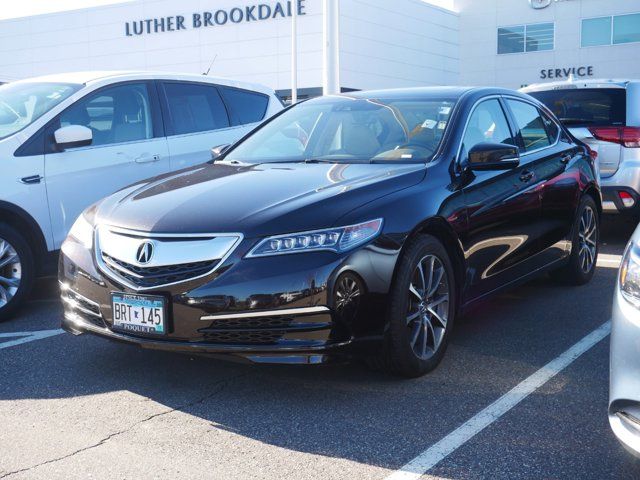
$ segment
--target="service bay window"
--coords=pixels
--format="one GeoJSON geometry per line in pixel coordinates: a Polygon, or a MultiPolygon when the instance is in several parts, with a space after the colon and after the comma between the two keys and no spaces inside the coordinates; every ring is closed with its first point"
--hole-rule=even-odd
{"type": "Polygon", "coordinates": [[[554,23],[540,23],[535,24],[522,25],[498,28],[498,54],[522,53],[527,52],[554,50],[554,23]]]}
{"type": "Polygon", "coordinates": [[[582,20],[581,37],[581,47],[616,45],[628,43],[640,42],[640,12],[634,14],[630,14],[592,18],[582,20]]]}

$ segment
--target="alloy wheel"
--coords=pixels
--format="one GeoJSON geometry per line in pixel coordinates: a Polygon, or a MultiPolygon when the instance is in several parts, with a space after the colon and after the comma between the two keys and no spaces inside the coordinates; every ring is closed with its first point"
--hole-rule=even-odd
{"type": "Polygon", "coordinates": [[[18,291],[21,282],[22,268],[20,258],[15,248],[7,241],[0,237],[0,309],[8,304],[18,291]]]}
{"type": "Polygon", "coordinates": [[[579,252],[578,254],[580,267],[584,273],[589,273],[592,269],[596,261],[597,243],[597,224],[594,210],[590,206],[586,206],[581,216],[579,231],[579,252]]]}
{"type": "Polygon", "coordinates": [[[443,340],[446,331],[449,312],[449,304],[450,290],[444,265],[436,255],[427,255],[419,261],[412,275],[408,293],[409,297],[408,308],[406,323],[409,330],[410,345],[415,355],[422,360],[427,360],[437,352],[443,340]]]}

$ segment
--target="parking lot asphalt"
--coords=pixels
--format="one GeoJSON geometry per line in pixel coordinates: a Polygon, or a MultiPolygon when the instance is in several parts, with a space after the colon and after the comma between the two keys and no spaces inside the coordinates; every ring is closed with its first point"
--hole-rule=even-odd
{"type": "MultiPolygon", "coordinates": [[[[458,320],[448,352],[439,368],[421,379],[405,380],[372,372],[359,364],[307,367],[252,366],[211,359],[144,350],[85,335],[78,337],[58,332],[62,309],[57,299],[55,279],[41,279],[31,301],[15,319],[0,325],[0,478],[21,479],[119,478],[308,479],[386,479],[448,435],[609,320],[616,272],[615,263],[632,231],[632,226],[616,219],[605,221],[602,243],[603,259],[592,282],[584,287],[564,286],[544,277],[494,298],[458,320]]],[[[461,479],[640,479],[640,463],[623,450],[610,431],[607,419],[609,349],[607,336],[509,410],[453,450],[425,473],[424,478],[461,479]]]]}

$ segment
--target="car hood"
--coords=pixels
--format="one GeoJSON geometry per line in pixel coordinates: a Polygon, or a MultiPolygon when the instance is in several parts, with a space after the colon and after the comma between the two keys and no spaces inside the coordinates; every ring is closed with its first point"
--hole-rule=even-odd
{"type": "Polygon", "coordinates": [[[335,226],[340,217],[354,209],[385,195],[416,184],[424,178],[426,169],[424,164],[335,164],[274,163],[253,165],[234,165],[226,163],[217,163],[212,165],[207,164],[155,178],[124,189],[101,202],[96,212],[96,223],[156,233],[212,233],[239,232],[249,237],[308,230],[335,226]]]}

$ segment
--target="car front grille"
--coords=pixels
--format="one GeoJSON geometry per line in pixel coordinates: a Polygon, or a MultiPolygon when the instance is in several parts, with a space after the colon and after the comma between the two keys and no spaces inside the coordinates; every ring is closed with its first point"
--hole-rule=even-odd
{"type": "Polygon", "coordinates": [[[106,327],[99,305],[74,291],[69,288],[62,288],[62,299],[68,309],[81,320],[85,322],[102,328],[106,327]]]}
{"type": "Polygon", "coordinates": [[[245,331],[232,330],[228,331],[215,331],[204,333],[204,339],[209,343],[232,344],[272,344],[278,342],[287,332],[283,330],[257,330],[245,331]]]}
{"type": "Polygon", "coordinates": [[[218,259],[177,265],[173,265],[150,267],[141,267],[122,261],[110,256],[103,252],[102,257],[106,264],[120,276],[129,282],[141,287],[148,288],[163,285],[177,283],[201,276],[212,270],[220,260],[218,259]]]}
{"type": "Polygon", "coordinates": [[[241,233],[156,233],[133,230],[105,225],[97,225],[95,236],[95,258],[100,270],[113,280],[122,285],[134,290],[150,290],[191,281],[214,273],[233,252],[243,239],[241,233]]]}

